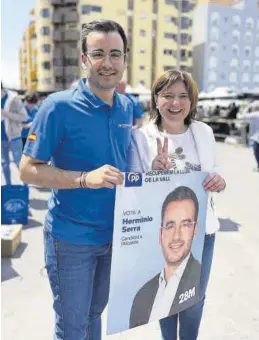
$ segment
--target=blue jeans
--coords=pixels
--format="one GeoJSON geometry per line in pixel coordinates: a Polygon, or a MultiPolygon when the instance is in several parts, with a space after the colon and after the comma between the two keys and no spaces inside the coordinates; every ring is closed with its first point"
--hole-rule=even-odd
{"type": "Polygon", "coordinates": [[[44,230],[45,264],[49,279],[54,301],[53,306],[55,314],[55,331],[54,340],[101,340],[101,315],[108,302],[111,262],[112,244],[96,246],[84,245],[76,245],[65,242],[55,238],[48,232],[44,230]]]}
{"type": "Polygon", "coordinates": [[[1,144],[1,161],[2,169],[5,179],[6,184],[11,184],[10,160],[10,150],[13,156],[13,159],[17,167],[19,167],[20,159],[21,161],[22,151],[22,142],[21,138],[16,138],[16,139],[9,141],[2,141],[1,144]]]}
{"type": "Polygon", "coordinates": [[[202,257],[201,278],[200,301],[193,306],[179,313],[180,314],[173,315],[164,319],[160,320],[160,325],[162,336],[164,340],[177,340],[178,319],[180,326],[179,332],[180,340],[196,340],[198,336],[199,327],[201,321],[206,291],[209,279],[213,255],[215,239],[215,234],[211,235],[206,235],[205,238],[204,247],[202,257]]]}

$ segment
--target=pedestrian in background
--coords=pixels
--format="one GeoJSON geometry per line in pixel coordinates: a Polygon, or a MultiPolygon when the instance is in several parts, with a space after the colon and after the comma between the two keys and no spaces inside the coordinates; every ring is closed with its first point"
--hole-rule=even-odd
{"type": "Polygon", "coordinates": [[[142,126],[143,125],[143,121],[144,115],[141,105],[138,99],[138,98],[131,94],[127,93],[126,94],[126,89],[127,83],[123,80],[117,85],[117,89],[118,93],[125,95],[128,99],[129,98],[133,105],[133,128],[138,128],[142,126]]]}
{"type": "Polygon", "coordinates": [[[248,113],[245,116],[245,120],[248,121],[249,125],[249,138],[251,142],[256,162],[256,166],[255,171],[259,173],[259,101],[258,103],[254,103],[249,109],[248,113]]]}
{"type": "Polygon", "coordinates": [[[219,228],[219,223],[214,213],[211,192],[221,192],[225,187],[225,181],[219,173],[216,152],[216,144],[212,129],[207,124],[195,120],[195,115],[197,111],[198,91],[196,84],[189,73],[175,70],[168,70],[159,77],[154,83],[151,94],[151,122],[143,127],[134,131],[133,140],[129,156],[129,171],[140,172],[147,172],[151,170],[166,170],[170,169],[179,170],[183,173],[188,173],[194,171],[204,171],[210,173],[203,182],[204,189],[210,193],[207,211],[206,230],[202,258],[200,300],[197,304],[179,313],[160,320],[160,326],[164,340],[176,340],[179,328],[180,340],[197,340],[205,298],[205,293],[209,279],[214,249],[215,233],[219,228]]]}
{"type": "Polygon", "coordinates": [[[31,126],[34,118],[38,110],[38,106],[37,106],[39,98],[38,94],[36,91],[32,90],[30,91],[28,91],[25,96],[25,104],[24,106],[28,116],[28,118],[27,120],[23,122],[23,127],[21,135],[22,137],[22,148],[23,150],[29,133],[29,131],[31,126]]]}
{"type": "Polygon", "coordinates": [[[87,78],[81,79],[75,88],[52,94],[42,104],[33,122],[23,155],[20,168],[21,178],[24,182],[52,188],[52,195],[49,202],[49,210],[45,219],[44,232],[45,263],[53,295],[55,316],[55,340],[73,340],[101,340],[101,315],[108,301],[110,276],[115,194],[115,187],[123,183],[123,174],[126,170],[127,154],[130,145],[133,119],[131,101],[114,90],[122,77],[127,64],[127,40],[124,30],[118,23],[109,20],[89,22],[83,26],[81,42],[82,52],[82,66],[87,72],[87,78]],[[51,159],[51,165],[47,164],[51,159]]]}
{"type": "Polygon", "coordinates": [[[19,165],[22,154],[22,142],[21,138],[22,122],[27,119],[27,114],[24,108],[22,100],[18,97],[17,93],[8,90],[4,88],[1,81],[1,159],[2,169],[6,184],[11,184],[10,157],[10,151],[17,168],[19,165]]]}

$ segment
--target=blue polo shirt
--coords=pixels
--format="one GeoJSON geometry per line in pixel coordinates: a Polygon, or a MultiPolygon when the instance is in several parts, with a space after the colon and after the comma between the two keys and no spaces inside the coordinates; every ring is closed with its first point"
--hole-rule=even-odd
{"type": "Polygon", "coordinates": [[[138,99],[133,95],[126,93],[125,92],[125,96],[129,99],[130,99],[133,105],[133,125],[137,124],[136,123],[136,119],[140,119],[143,118],[144,114],[142,108],[138,99]]]}
{"type": "MultiPolygon", "coordinates": [[[[30,110],[27,105],[24,105],[24,107],[27,113],[28,119],[22,123],[29,123],[33,121],[38,110],[38,107],[36,105],[30,110]]],[[[21,135],[23,138],[27,138],[30,130],[30,128],[23,128],[21,134],[21,135]]]]}
{"type": "MultiPolygon", "coordinates": [[[[86,80],[82,79],[78,84],[77,88],[55,93],[47,97],[41,106],[33,122],[27,142],[24,150],[24,154],[45,162],[51,161],[53,166],[61,169],[75,171],[89,171],[94,170],[106,164],[112,165],[125,173],[128,148],[130,144],[132,124],[132,104],[125,96],[114,93],[114,103],[112,108],[92,93],[85,85],[86,80]]],[[[104,244],[112,241],[115,195],[115,189],[53,189],[49,204],[49,210],[45,220],[45,228],[58,238],[71,243],[93,245],[104,244]]]]}
{"type": "MultiPolygon", "coordinates": [[[[4,117],[1,121],[1,141],[8,141],[8,138],[6,132],[5,126],[5,122],[4,117]]],[[[1,109],[4,109],[6,103],[7,97],[8,99],[8,94],[7,91],[1,99],[1,109]]]]}

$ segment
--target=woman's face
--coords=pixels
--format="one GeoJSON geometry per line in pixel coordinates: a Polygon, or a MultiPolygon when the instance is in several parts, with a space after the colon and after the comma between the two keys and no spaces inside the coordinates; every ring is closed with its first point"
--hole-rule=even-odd
{"type": "Polygon", "coordinates": [[[161,90],[156,97],[156,102],[159,111],[162,117],[162,122],[167,123],[182,123],[184,126],[184,119],[189,115],[191,104],[187,90],[184,83],[182,81],[178,81],[166,88],[161,90]]]}

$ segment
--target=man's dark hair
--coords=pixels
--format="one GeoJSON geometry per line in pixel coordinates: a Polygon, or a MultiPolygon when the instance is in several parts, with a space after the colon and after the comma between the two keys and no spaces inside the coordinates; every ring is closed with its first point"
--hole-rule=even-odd
{"type": "Polygon", "coordinates": [[[38,101],[39,100],[39,96],[37,92],[33,90],[29,90],[31,91],[27,91],[25,95],[25,99],[28,103],[32,104],[36,104],[38,101]]]}
{"type": "Polygon", "coordinates": [[[197,221],[199,209],[199,205],[197,197],[193,190],[188,187],[183,186],[179,186],[171,192],[168,195],[164,201],[162,206],[161,217],[161,221],[163,221],[164,215],[166,209],[169,204],[176,201],[191,200],[193,201],[195,208],[195,221],[197,221]]]}
{"type": "Polygon", "coordinates": [[[125,33],[121,25],[118,24],[118,23],[111,20],[95,20],[93,21],[82,25],[81,41],[81,45],[82,53],[86,54],[87,50],[86,46],[87,36],[92,32],[101,32],[105,33],[116,32],[120,35],[123,41],[124,47],[124,53],[128,53],[128,47],[127,38],[125,33]]]}

